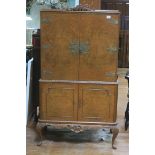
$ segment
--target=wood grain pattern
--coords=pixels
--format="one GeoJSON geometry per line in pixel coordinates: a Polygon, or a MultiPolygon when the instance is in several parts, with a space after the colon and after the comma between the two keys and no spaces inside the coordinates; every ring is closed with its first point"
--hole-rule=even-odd
{"type": "Polygon", "coordinates": [[[40,92],[40,119],[46,120],[69,121],[77,120],[77,115],[78,97],[78,86],[74,84],[68,84],[50,83],[41,83],[40,86],[41,87],[40,92]]]}
{"type": "Polygon", "coordinates": [[[116,85],[93,85],[87,84],[89,85],[80,85],[79,88],[79,94],[78,119],[80,121],[99,122],[107,122],[111,123],[116,121],[117,101],[115,100],[115,96],[117,96],[116,90],[114,89],[118,86],[116,85]]]}
{"type": "Polygon", "coordinates": [[[119,43],[118,45],[119,27],[119,12],[113,11],[102,11],[98,12],[88,11],[90,12],[66,11],[42,11],[41,14],[41,71],[41,78],[48,80],[89,80],[112,81],[117,81],[117,74],[116,76],[118,61],[118,51],[119,43]]]}
{"type": "Polygon", "coordinates": [[[93,124],[98,124],[113,123],[110,125],[116,126],[117,104],[117,69],[119,29],[119,11],[49,11],[45,11],[41,11],[41,69],[40,92],[40,111],[39,120],[46,122],[61,123],[75,123],[81,122],[84,124],[88,123],[93,124]]]}
{"type": "Polygon", "coordinates": [[[108,85],[82,84],[60,83],[53,83],[48,82],[44,83],[40,83],[40,118],[41,120],[45,120],[47,122],[51,120],[54,123],[58,122],[61,123],[60,121],[66,121],[66,123],[70,121],[76,121],[73,123],[78,123],[77,121],[85,123],[91,122],[95,124],[102,124],[102,122],[107,122],[112,123],[116,122],[117,108],[117,85],[108,85]]]}
{"type": "Polygon", "coordinates": [[[112,24],[109,20],[113,19],[119,21],[119,17],[118,15],[98,14],[90,14],[92,15],[86,14],[80,14],[80,22],[81,20],[80,27],[80,44],[84,43],[86,44],[87,43],[89,47],[88,52],[86,53],[81,53],[80,56],[79,76],[79,80],[91,80],[112,81],[116,81],[117,79],[117,74],[116,76],[118,61],[118,51],[112,52],[108,51],[109,48],[117,48],[117,50],[119,45],[118,43],[119,29],[119,25],[117,24],[112,24]],[[111,19],[106,19],[109,18],[111,19]]]}
{"type": "Polygon", "coordinates": [[[78,78],[78,62],[79,64],[77,57],[78,57],[78,53],[74,54],[70,51],[70,44],[75,42],[79,43],[79,28],[77,22],[78,20],[79,22],[79,16],[76,14],[73,15],[69,13],[64,13],[63,15],[60,13],[45,12],[41,12],[41,78],[44,79],[57,79],[62,80],[60,79],[66,80],[64,79],[71,80],[77,80],[78,78]]]}

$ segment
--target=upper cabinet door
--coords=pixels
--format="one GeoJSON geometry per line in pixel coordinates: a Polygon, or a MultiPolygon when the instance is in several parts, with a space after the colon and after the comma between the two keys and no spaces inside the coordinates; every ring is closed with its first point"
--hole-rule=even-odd
{"type": "Polygon", "coordinates": [[[79,58],[78,60],[79,54],[79,25],[77,24],[79,20],[79,15],[74,13],[66,12],[43,11],[41,11],[41,12],[41,64],[41,79],[52,80],[78,80],[78,72],[79,58]]]}
{"type": "Polygon", "coordinates": [[[79,80],[88,80],[109,81],[116,81],[117,79],[117,75],[118,51],[118,46],[119,46],[118,42],[119,38],[119,14],[104,13],[94,12],[96,13],[91,12],[93,13],[81,13],[80,16],[80,59],[79,76],[79,80]]]}

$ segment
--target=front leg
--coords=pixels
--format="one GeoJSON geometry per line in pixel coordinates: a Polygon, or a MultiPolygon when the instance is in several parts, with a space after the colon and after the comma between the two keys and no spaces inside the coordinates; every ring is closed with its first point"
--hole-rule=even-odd
{"type": "Polygon", "coordinates": [[[36,127],[36,132],[39,138],[39,143],[37,143],[37,147],[38,146],[42,145],[43,135],[45,129],[46,131],[47,126],[44,125],[40,123],[38,123],[36,127]]]}
{"type": "Polygon", "coordinates": [[[111,128],[110,131],[113,135],[112,138],[112,148],[114,149],[118,149],[114,146],[114,142],[119,132],[119,129],[117,128],[111,128]]]}

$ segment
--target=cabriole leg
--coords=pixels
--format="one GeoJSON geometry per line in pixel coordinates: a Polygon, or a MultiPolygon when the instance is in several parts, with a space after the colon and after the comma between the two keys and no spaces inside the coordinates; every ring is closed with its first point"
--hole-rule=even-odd
{"type": "Polygon", "coordinates": [[[114,145],[115,140],[119,132],[119,129],[117,128],[111,128],[110,131],[113,135],[112,138],[112,147],[113,149],[117,149],[114,145]]]}

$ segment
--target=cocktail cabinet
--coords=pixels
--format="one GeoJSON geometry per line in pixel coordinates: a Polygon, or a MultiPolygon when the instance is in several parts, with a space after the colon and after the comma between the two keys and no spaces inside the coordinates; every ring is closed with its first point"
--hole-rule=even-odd
{"type": "Polygon", "coordinates": [[[117,122],[117,106],[118,86],[117,75],[119,36],[119,12],[115,10],[97,11],[62,11],[42,10],[40,14],[41,34],[41,51],[40,55],[41,63],[41,78],[39,81],[39,115],[37,127],[41,138],[43,129],[48,125],[52,125],[58,127],[66,127],[77,133],[90,128],[109,128],[112,134],[112,146],[114,149],[114,141],[118,133],[117,122]]]}

